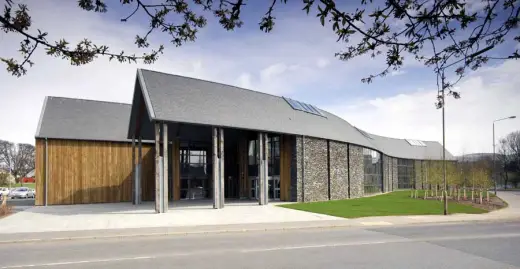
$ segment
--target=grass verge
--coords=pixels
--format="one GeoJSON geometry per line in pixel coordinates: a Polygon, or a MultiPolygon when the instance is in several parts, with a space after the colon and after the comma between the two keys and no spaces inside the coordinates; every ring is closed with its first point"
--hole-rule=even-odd
{"type": "MultiPolygon", "coordinates": [[[[22,183],[24,184],[18,183],[14,183],[16,184],[11,184],[11,188],[25,187],[33,189],[35,189],[35,185],[37,184],[33,183],[22,183]]],[[[9,185],[0,185],[0,187],[9,187],[9,185]]]]}
{"type": "MultiPolygon", "coordinates": [[[[411,199],[409,191],[398,191],[390,193],[374,196],[355,199],[319,202],[278,205],[281,207],[329,215],[346,218],[354,218],[374,216],[388,216],[411,215],[436,215],[443,214],[442,202],[437,200],[411,199]]],[[[465,205],[454,202],[449,202],[449,213],[463,213],[476,214],[485,213],[489,211],[480,208],[476,208],[470,205],[465,205]]]]}

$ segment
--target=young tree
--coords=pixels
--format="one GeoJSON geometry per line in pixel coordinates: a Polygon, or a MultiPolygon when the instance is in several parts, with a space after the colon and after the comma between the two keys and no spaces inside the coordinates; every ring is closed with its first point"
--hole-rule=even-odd
{"type": "MultiPolygon", "coordinates": [[[[384,59],[384,67],[380,73],[369,75],[361,80],[368,83],[402,67],[405,61],[416,60],[431,68],[437,76],[438,99],[437,106],[443,107],[445,93],[459,99],[460,94],[453,90],[453,85],[461,79],[468,69],[475,70],[486,64],[491,59],[519,59],[520,55],[517,49],[506,51],[504,55],[495,56],[502,51],[496,48],[504,42],[520,42],[519,34],[511,31],[519,25],[520,2],[515,0],[484,0],[480,1],[452,0],[427,1],[421,0],[389,0],[377,4],[370,0],[360,0],[357,5],[346,5],[347,1],[323,0],[302,0],[295,8],[317,17],[320,24],[330,28],[337,36],[337,41],[344,43],[345,48],[335,54],[341,60],[347,60],[364,55],[384,59]]],[[[196,40],[198,30],[206,26],[208,14],[213,14],[224,29],[231,31],[243,25],[242,11],[251,0],[120,0],[120,5],[134,8],[131,13],[122,17],[120,22],[126,22],[142,14],[150,21],[145,34],[136,35],[134,42],[137,48],[150,48],[149,37],[156,33],[164,33],[176,47],[196,40]]],[[[17,35],[21,38],[19,59],[5,57],[0,59],[6,66],[9,73],[18,76],[26,74],[28,66],[34,65],[31,57],[36,49],[44,49],[48,55],[70,61],[71,65],[82,65],[90,63],[100,55],[122,62],[142,62],[150,64],[155,62],[164,49],[162,44],[141,55],[129,54],[85,39],[76,44],[70,44],[65,37],[51,40],[45,29],[40,29],[33,24],[29,7],[25,4],[15,5],[13,0],[5,0],[4,11],[0,16],[0,27],[4,32],[17,35]]],[[[280,5],[294,2],[284,0],[270,0],[265,5],[265,13],[259,20],[259,30],[269,32],[275,28],[276,10],[280,5]]],[[[87,11],[101,13],[110,12],[106,0],[77,0],[78,8],[87,11]]]]}
{"type": "Polygon", "coordinates": [[[432,196],[434,196],[438,199],[440,199],[439,192],[438,193],[439,187],[440,184],[441,186],[443,179],[443,177],[442,162],[436,161],[428,161],[427,164],[427,177],[430,185],[432,189],[432,196]]]}
{"type": "Polygon", "coordinates": [[[33,145],[27,144],[20,144],[16,145],[10,141],[0,140],[0,164],[2,164],[8,168],[11,174],[15,177],[15,181],[19,182],[21,178],[25,176],[35,168],[35,149],[33,145]]]}

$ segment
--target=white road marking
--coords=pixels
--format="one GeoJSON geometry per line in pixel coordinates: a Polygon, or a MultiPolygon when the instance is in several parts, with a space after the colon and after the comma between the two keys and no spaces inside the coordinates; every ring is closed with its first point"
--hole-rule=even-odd
{"type": "Polygon", "coordinates": [[[148,256],[143,256],[139,257],[121,258],[108,259],[86,260],[79,261],[59,262],[52,263],[32,264],[20,265],[8,266],[0,267],[2,269],[26,268],[37,267],[63,266],[66,265],[84,264],[93,263],[114,262],[120,261],[139,260],[151,259],[154,257],[148,256]]]}
{"type": "Polygon", "coordinates": [[[60,262],[35,264],[15,265],[0,267],[0,269],[32,268],[43,267],[64,266],[69,265],[94,263],[113,262],[156,259],[178,256],[199,256],[205,253],[217,254],[230,253],[250,253],[276,251],[309,249],[318,248],[325,248],[342,247],[368,245],[390,244],[397,243],[432,242],[438,241],[459,240],[485,239],[494,238],[507,238],[520,237],[520,233],[505,233],[503,234],[478,234],[455,236],[420,237],[416,238],[394,238],[386,240],[372,241],[365,241],[337,243],[332,242],[327,244],[305,245],[282,246],[278,247],[266,248],[238,249],[226,249],[214,250],[196,251],[180,253],[175,253],[161,254],[153,256],[144,256],[124,258],[100,259],[60,262]]]}
{"type": "MultiPolygon", "coordinates": [[[[258,252],[276,251],[285,250],[292,250],[303,249],[316,248],[337,247],[348,246],[369,245],[381,244],[399,242],[401,241],[392,240],[394,241],[382,241],[362,242],[340,243],[331,244],[311,245],[295,246],[279,247],[273,248],[253,249],[242,250],[241,253],[258,252]]],[[[407,240],[402,240],[403,243],[407,240]]]]}
{"type": "Polygon", "coordinates": [[[392,223],[384,221],[373,221],[371,222],[361,222],[362,225],[369,226],[373,226],[388,225],[392,225],[392,223]]]}
{"type": "Polygon", "coordinates": [[[284,246],[272,248],[267,248],[251,249],[241,250],[242,253],[261,252],[291,250],[305,249],[316,248],[339,247],[351,246],[370,245],[400,243],[427,242],[441,241],[458,240],[486,239],[497,238],[503,238],[520,237],[520,233],[507,233],[509,234],[481,235],[451,236],[442,237],[414,238],[411,239],[407,238],[400,238],[392,239],[381,241],[373,241],[340,243],[336,243],[315,245],[289,246],[284,246]]]}

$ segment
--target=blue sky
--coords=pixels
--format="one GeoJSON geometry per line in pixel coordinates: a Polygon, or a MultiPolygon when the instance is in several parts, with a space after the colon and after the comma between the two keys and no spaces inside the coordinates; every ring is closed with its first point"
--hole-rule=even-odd
{"type": "MultiPolygon", "coordinates": [[[[359,57],[345,63],[333,57],[342,47],[329,27],[322,27],[315,15],[306,16],[299,1],[291,1],[275,10],[276,24],[274,31],[267,34],[259,30],[258,23],[267,6],[266,1],[251,1],[243,10],[244,26],[232,32],[224,31],[212,16],[208,16],[208,26],[200,32],[196,41],[177,48],[170,44],[166,35],[156,33],[149,42],[153,45],[166,44],[166,52],[154,65],[109,63],[107,59],[101,58],[86,66],[74,67],[64,61],[46,56],[40,50],[34,57],[36,64],[25,77],[17,78],[0,71],[0,114],[10,116],[0,118],[0,139],[32,143],[44,97],[50,95],[131,103],[136,68],[140,67],[210,80],[289,97],[312,104],[336,114],[353,124],[372,133],[394,137],[441,141],[440,111],[434,108],[436,90],[435,77],[432,71],[413,61],[407,62],[402,70],[369,84],[360,83],[362,77],[381,71],[384,66],[384,58],[359,57]]],[[[471,74],[458,86],[464,97],[460,100],[449,100],[447,110],[447,148],[453,153],[491,151],[491,120],[513,114],[520,116],[520,108],[514,100],[519,100],[520,94],[516,85],[520,85],[520,79],[516,74],[520,67],[519,61],[509,62],[495,62],[480,71],[471,74]]],[[[76,7],[76,2],[23,0],[32,11],[34,24],[49,32],[49,40],[63,37],[71,41],[77,41],[85,37],[110,46],[115,51],[139,52],[133,43],[136,34],[145,34],[148,21],[142,12],[124,24],[119,21],[134,7],[121,8],[115,0],[105,15],[82,11],[76,7]]],[[[17,57],[19,37],[1,32],[0,37],[1,57],[17,57]]],[[[520,120],[503,121],[497,128],[498,137],[520,128],[520,120]]],[[[517,44],[505,44],[503,50],[517,44]]]]}

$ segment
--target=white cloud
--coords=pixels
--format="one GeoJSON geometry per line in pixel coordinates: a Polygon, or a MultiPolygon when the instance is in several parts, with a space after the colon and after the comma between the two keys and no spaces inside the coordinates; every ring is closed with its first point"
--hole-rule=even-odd
{"type": "MultiPolygon", "coordinates": [[[[456,100],[447,97],[445,113],[446,125],[446,145],[448,150],[455,154],[474,152],[492,152],[492,123],[495,119],[513,115],[520,116],[520,107],[517,102],[520,98],[520,92],[517,87],[520,83],[520,77],[516,74],[520,67],[520,61],[509,61],[498,66],[482,69],[459,84],[459,89],[463,98],[456,100]]],[[[369,132],[392,137],[403,138],[412,138],[424,140],[442,141],[441,111],[434,107],[436,90],[422,90],[411,94],[404,94],[383,98],[378,98],[328,107],[326,109],[341,116],[351,123],[369,132]]],[[[510,132],[520,129],[519,119],[499,122],[496,126],[496,135],[497,139],[504,136],[510,132]]]]}
{"type": "Polygon", "coordinates": [[[260,77],[262,82],[269,82],[275,79],[286,71],[288,70],[288,67],[283,63],[276,63],[278,64],[271,65],[264,69],[260,71],[260,77]]]}
{"type": "Polygon", "coordinates": [[[323,68],[327,67],[330,63],[330,60],[323,58],[319,58],[316,62],[316,66],[319,68],[323,68]]]}
{"type": "MultiPolygon", "coordinates": [[[[136,69],[141,67],[220,82],[280,95],[306,94],[306,98],[320,98],[321,104],[336,103],[338,96],[323,94],[329,87],[346,91],[358,87],[360,78],[379,71],[385,62],[361,57],[345,63],[331,58],[344,44],[336,43],[334,34],[324,28],[312,16],[304,19],[288,17],[277,21],[277,27],[273,33],[250,32],[229,33],[223,30],[217,33],[218,38],[204,42],[204,34],[214,30],[203,30],[196,43],[177,48],[167,43],[165,53],[158,62],[150,66],[121,64],[101,58],[87,66],[75,67],[62,60],[45,56],[42,50],[35,55],[36,64],[25,77],[15,78],[0,69],[0,139],[32,143],[44,97],[49,95],[124,102],[131,102],[136,69]],[[236,39],[235,34],[242,35],[236,39]]],[[[496,118],[520,113],[515,103],[520,97],[514,87],[520,83],[514,71],[520,69],[517,63],[508,63],[501,66],[482,71],[461,84],[463,99],[455,101],[450,99],[447,109],[447,119],[448,149],[455,153],[464,149],[468,151],[491,151],[491,121],[496,118]]],[[[363,129],[382,135],[440,141],[440,111],[434,109],[435,91],[421,90],[415,93],[361,100],[348,99],[343,106],[329,106],[330,110],[363,129]]],[[[133,44],[135,34],[145,32],[138,24],[120,23],[118,19],[98,14],[80,11],[74,1],[52,5],[42,1],[26,1],[31,9],[35,24],[50,32],[49,40],[65,37],[72,42],[87,37],[107,45],[123,49],[128,52],[138,52],[133,44]]],[[[0,37],[1,57],[17,56],[19,38],[12,34],[6,35],[2,33],[0,37]]],[[[503,135],[520,125],[517,120],[500,122],[497,126],[497,136],[503,135]]],[[[407,72],[391,80],[411,79],[407,72]]],[[[417,64],[405,65],[407,71],[415,70],[417,64]]],[[[416,85],[417,88],[430,89],[431,85],[416,85]]],[[[379,85],[386,90],[384,77],[379,85]]]]}
{"type": "Polygon", "coordinates": [[[406,71],[401,69],[397,70],[395,70],[390,72],[390,76],[397,76],[406,74],[406,71]]]}

